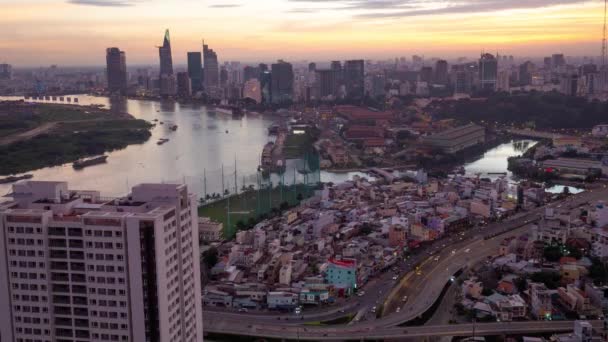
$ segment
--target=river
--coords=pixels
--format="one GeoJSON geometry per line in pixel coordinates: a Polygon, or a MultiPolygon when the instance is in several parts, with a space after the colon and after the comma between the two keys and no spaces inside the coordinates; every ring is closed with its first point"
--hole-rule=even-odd
{"type": "MultiPolygon", "coordinates": [[[[69,181],[71,189],[98,189],[106,196],[120,196],[128,192],[131,186],[145,182],[186,182],[192,191],[201,194],[219,193],[224,189],[229,189],[233,192],[235,181],[234,173],[236,168],[236,181],[239,189],[244,185],[253,185],[257,183],[257,171],[263,146],[270,140],[267,129],[274,122],[270,116],[247,116],[237,120],[229,116],[217,113],[201,105],[141,100],[117,100],[101,97],[78,95],[80,105],[98,104],[115,111],[127,112],[138,118],[150,121],[157,119],[166,123],[152,128],[152,137],[142,145],[131,145],[122,150],[111,152],[106,163],[75,171],[70,164],[31,171],[35,180],[69,181]],[[169,138],[169,142],[159,146],[156,141],[161,138],[169,138]],[[175,133],[169,129],[169,124],[179,125],[175,133]],[[222,186],[222,164],[224,179],[222,186]]],[[[500,176],[487,174],[506,172],[509,179],[515,181],[512,174],[507,170],[507,158],[521,154],[537,143],[532,140],[518,139],[498,146],[489,150],[477,160],[466,163],[464,167],[467,175],[480,174],[484,177],[494,178],[500,176]]],[[[359,173],[338,173],[321,171],[319,177],[322,182],[342,182],[359,173]]],[[[295,170],[297,163],[289,161],[284,180],[286,184],[303,180],[303,176],[295,170]]],[[[2,184],[0,188],[0,195],[9,192],[11,184],[2,184]]],[[[281,180],[276,175],[271,179],[274,185],[281,180]]]]}
{"type": "MultiPolygon", "coordinates": [[[[78,95],[80,105],[98,104],[114,111],[127,112],[137,118],[149,121],[156,119],[165,123],[152,129],[152,137],[142,145],[131,145],[124,149],[110,153],[106,164],[97,165],[80,170],[74,170],[70,164],[54,167],[49,167],[29,172],[37,180],[68,181],[72,189],[87,189],[100,190],[104,196],[122,196],[134,185],[146,182],[186,182],[192,191],[202,195],[205,191],[209,194],[222,191],[222,164],[224,168],[224,188],[233,190],[235,182],[235,161],[238,189],[244,184],[252,185],[257,183],[257,171],[263,146],[272,139],[268,135],[268,128],[273,122],[273,118],[266,116],[247,116],[237,120],[229,116],[217,113],[201,105],[141,100],[118,100],[101,97],[78,95]],[[159,146],[156,141],[161,138],[169,138],[169,142],[159,146]],[[174,132],[169,129],[169,124],[176,124],[179,128],[174,132]]],[[[322,182],[340,182],[348,179],[357,173],[334,173],[321,171],[320,176],[322,182]]],[[[296,163],[289,163],[285,178],[286,185],[293,182],[294,174],[298,181],[302,181],[302,175],[292,171],[296,163]]],[[[11,184],[1,184],[0,195],[9,192],[11,184]]],[[[272,180],[275,185],[281,180],[275,175],[272,180]]],[[[23,98],[1,97],[0,100],[19,99],[23,98]]]]}

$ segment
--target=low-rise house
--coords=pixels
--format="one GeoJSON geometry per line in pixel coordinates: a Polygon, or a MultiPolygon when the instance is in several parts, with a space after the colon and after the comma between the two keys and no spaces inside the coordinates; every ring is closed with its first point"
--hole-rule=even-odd
{"type": "Polygon", "coordinates": [[[543,320],[550,319],[552,316],[553,305],[552,307],[551,293],[544,284],[540,283],[529,283],[529,294],[531,305],[531,313],[535,318],[539,320],[543,320]]]}
{"type": "Polygon", "coordinates": [[[299,301],[298,302],[299,297],[297,294],[288,292],[268,292],[266,299],[266,303],[269,309],[290,310],[294,308],[298,305],[299,301]]]}
{"type": "Polygon", "coordinates": [[[220,307],[232,307],[232,302],[233,296],[227,292],[214,289],[209,290],[205,289],[205,293],[203,295],[203,303],[205,306],[220,307]]]}
{"type": "Polygon", "coordinates": [[[468,297],[476,299],[480,299],[482,297],[483,287],[482,283],[475,278],[471,278],[471,279],[466,280],[463,282],[462,289],[462,293],[463,297],[468,297]]]}
{"type": "Polygon", "coordinates": [[[223,236],[223,224],[219,222],[216,222],[206,217],[199,217],[198,225],[199,231],[199,239],[204,242],[213,242],[220,241],[223,236]]]}
{"type": "Polygon", "coordinates": [[[330,259],[328,262],[328,266],[326,272],[326,280],[328,283],[333,285],[337,293],[336,294],[340,297],[351,295],[357,286],[357,264],[355,259],[341,259],[343,260],[330,259]]]}

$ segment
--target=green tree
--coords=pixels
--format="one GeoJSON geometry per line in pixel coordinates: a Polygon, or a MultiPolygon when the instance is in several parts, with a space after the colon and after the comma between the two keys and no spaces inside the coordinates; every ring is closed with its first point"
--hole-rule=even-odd
{"type": "Polygon", "coordinates": [[[208,269],[210,269],[214,267],[217,263],[219,259],[218,258],[218,251],[215,247],[211,247],[211,248],[203,253],[203,262],[207,268],[208,269]]]}
{"type": "Polygon", "coordinates": [[[560,259],[563,255],[561,246],[557,245],[551,245],[545,247],[543,255],[545,259],[546,260],[550,262],[556,262],[560,260],[560,259]]]}
{"type": "Polygon", "coordinates": [[[542,283],[546,285],[548,289],[556,289],[559,287],[561,278],[559,273],[551,272],[539,272],[532,274],[531,279],[534,282],[542,283]]]}

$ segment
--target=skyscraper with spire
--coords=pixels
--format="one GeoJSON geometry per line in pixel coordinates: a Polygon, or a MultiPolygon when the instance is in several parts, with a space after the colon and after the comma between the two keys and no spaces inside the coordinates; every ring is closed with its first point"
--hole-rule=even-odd
{"type": "Polygon", "coordinates": [[[159,84],[160,82],[160,96],[174,96],[176,93],[176,81],[175,76],[173,72],[173,68],[171,48],[169,30],[167,29],[164,36],[163,45],[159,47],[160,67],[159,84]]]}

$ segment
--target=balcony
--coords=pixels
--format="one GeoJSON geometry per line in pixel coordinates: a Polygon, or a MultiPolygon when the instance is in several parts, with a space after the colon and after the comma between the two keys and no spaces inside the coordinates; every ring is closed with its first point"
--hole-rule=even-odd
{"type": "Polygon", "coordinates": [[[51,249],[50,252],[49,257],[52,259],[67,259],[67,257],[68,253],[64,250],[55,250],[51,249]]]}
{"type": "Polygon", "coordinates": [[[53,303],[56,304],[70,304],[70,298],[69,296],[59,295],[54,295],[53,298],[53,303]]]}
{"type": "Polygon", "coordinates": [[[68,282],[69,280],[68,274],[66,273],[57,273],[53,272],[52,274],[51,272],[51,280],[53,281],[68,282]]]}
{"type": "Polygon", "coordinates": [[[62,326],[67,326],[71,327],[72,325],[72,319],[70,318],[60,317],[56,317],[55,320],[55,325],[62,326]]]}
{"type": "Polygon", "coordinates": [[[84,246],[84,244],[82,240],[71,239],[70,238],[69,243],[70,248],[83,248],[84,246]]]}
{"type": "Polygon", "coordinates": [[[69,256],[70,254],[70,259],[83,260],[84,260],[84,252],[80,251],[70,251],[69,256]]]}
{"type": "Polygon", "coordinates": [[[88,317],[89,313],[87,308],[83,308],[75,307],[73,310],[75,316],[83,316],[88,317]]]}
{"type": "Polygon", "coordinates": [[[49,239],[49,247],[63,247],[63,248],[67,247],[67,244],[65,239],[56,239],[52,238],[54,239],[49,239]]]}
{"type": "Polygon", "coordinates": [[[71,311],[70,307],[58,306],[54,306],[54,314],[59,315],[71,315],[71,311]]]}
{"type": "Polygon", "coordinates": [[[73,271],[85,271],[85,267],[84,263],[81,263],[74,262],[70,263],[70,269],[73,271]]]}
{"type": "Polygon", "coordinates": [[[51,261],[50,269],[53,270],[68,270],[68,263],[66,262],[55,261],[51,261]]]}

